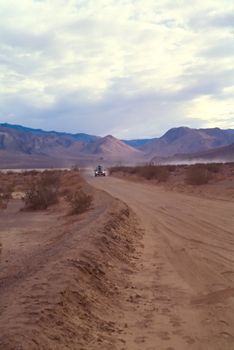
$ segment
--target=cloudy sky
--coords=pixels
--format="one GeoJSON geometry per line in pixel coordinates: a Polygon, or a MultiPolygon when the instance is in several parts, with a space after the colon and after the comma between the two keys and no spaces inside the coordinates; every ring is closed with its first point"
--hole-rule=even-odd
{"type": "Polygon", "coordinates": [[[110,134],[123,138],[151,137],[160,135],[171,127],[184,125],[194,127],[211,127],[234,128],[234,0],[120,0],[0,0],[0,121],[40,128],[72,132],[84,132],[101,135],[110,134]]]}

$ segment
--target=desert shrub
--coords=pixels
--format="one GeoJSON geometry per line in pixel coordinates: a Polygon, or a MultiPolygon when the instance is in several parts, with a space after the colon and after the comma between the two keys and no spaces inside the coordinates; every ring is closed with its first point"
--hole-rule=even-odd
{"type": "Polygon", "coordinates": [[[9,199],[7,199],[3,198],[0,194],[0,211],[2,209],[6,209],[8,205],[9,199]]]}
{"type": "Polygon", "coordinates": [[[24,209],[34,210],[38,210],[47,209],[50,205],[58,203],[58,193],[60,182],[60,175],[56,172],[51,172],[47,171],[42,173],[40,177],[33,180],[29,183],[24,197],[25,207],[24,209]]]}
{"type": "Polygon", "coordinates": [[[35,210],[39,210],[46,209],[51,205],[57,203],[58,199],[57,193],[51,188],[47,187],[43,187],[39,185],[32,184],[30,188],[26,191],[24,199],[25,205],[25,209],[35,210]]]}
{"type": "Polygon", "coordinates": [[[166,166],[159,166],[147,165],[145,166],[137,167],[137,169],[136,173],[140,176],[148,180],[155,179],[159,181],[160,182],[166,182],[168,179],[170,174],[166,166]]]}
{"type": "Polygon", "coordinates": [[[82,190],[81,189],[73,193],[71,193],[66,196],[66,199],[69,204],[71,208],[70,214],[80,214],[88,210],[92,202],[92,196],[87,194],[82,190]]]}
{"type": "Polygon", "coordinates": [[[160,167],[158,171],[158,175],[157,178],[159,182],[166,182],[168,179],[170,175],[170,173],[167,167],[161,166],[163,167],[160,167]]]}
{"type": "Polygon", "coordinates": [[[149,165],[145,165],[147,166],[142,166],[137,168],[137,174],[144,178],[148,180],[152,179],[157,178],[157,169],[156,169],[157,167],[149,165]]]}
{"type": "MultiPolygon", "coordinates": [[[[112,175],[112,174],[117,172],[128,173],[130,174],[131,173],[131,169],[133,169],[132,167],[122,166],[115,166],[110,168],[109,169],[109,174],[112,175]]],[[[133,171],[132,175],[134,173],[133,171]]]]}
{"type": "Polygon", "coordinates": [[[209,171],[205,165],[196,164],[198,165],[193,165],[189,167],[188,166],[186,177],[186,182],[191,185],[200,185],[207,184],[210,180],[211,179],[211,175],[209,171]]]}
{"type": "Polygon", "coordinates": [[[6,209],[7,207],[8,202],[4,200],[0,197],[0,211],[2,209],[6,209]]]}
{"type": "Polygon", "coordinates": [[[166,167],[169,172],[174,172],[176,169],[176,165],[167,165],[166,167]]]}
{"type": "Polygon", "coordinates": [[[60,176],[61,174],[57,171],[44,171],[41,175],[41,184],[46,187],[55,187],[53,188],[58,189],[60,185],[60,176]]]}
{"type": "Polygon", "coordinates": [[[14,185],[9,184],[0,187],[0,209],[4,209],[7,208],[8,203],[11,198],[12,198],[13,186],[14,185]]]}
{"type": "Polygon", "coordinates": [[[136,175],[138,172],[138,168],[140,167],[127,167],[127,172],[131,175],[136,175]]]}
{"type": "Polygon", "coordinates": [[[0,198],[4,199],[5,200],[9,200],[11,198],[13,190],[13,186],[9,184],[10,185],[1,186],[0,189],[0,198]]]}
{"type": "Polygon", "coordinates": [[[207,170],[213,173],[219,173],[221,171],[222,165],[221,163],[210,163],[206,164],[206,168],[209,169],[207,170]]]}
{"type": "Polygon", "coordinates": [[[120,172],[125,173],[131,175],[137,175],[144,178],[148,180],[155,179],[159,181],[160,182],[164,182],[168,180],[170,173],[170,172],[167,166],[156,166],[152,165],[148,165],[132,167],[125,167],[123,166],[113,167],[109,169],[110,174],[112,174],[116,172],[120,172]]]}
{"type": "Polygon", "coordinates": [[[111,167],[108,169],[109,173],[109,175],[111,175],[116,172],[117,172],[117,168],[119,167],[114,166],[112,167],[111,167]]]}
{"type": "Polygon", "coordinates": [[[80,171],[79,166],[76,164],[72,166],[71,169],[73,171],[78,171],[76,172],[80,171]]]}

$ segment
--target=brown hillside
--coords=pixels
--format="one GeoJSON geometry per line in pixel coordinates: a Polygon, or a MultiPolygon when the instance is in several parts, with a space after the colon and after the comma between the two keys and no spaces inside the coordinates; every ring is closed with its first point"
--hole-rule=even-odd
{"type": "Polygon", "coordinates": [[[154,156],[172,156],[176,154],[200,152],[227,145],[234,142],[234,135],[218,128],[208,129],[192,129],[185,127],[181,127],[179,128],[175,128],[170,130],[164,135],[160,138],[152,141],[140,148],[149,155],[154,156]]]}
{"type": "Polygon", "coordinates": [[[151,160],[154,162],[162,162],[160,163],[167,162],[192,162],[234,162],[234,143],[231,144],[226,146],[225,146],[202,152],[199,152],[187,154],[177,154],[171,157],[155,157],[151,160]]]}

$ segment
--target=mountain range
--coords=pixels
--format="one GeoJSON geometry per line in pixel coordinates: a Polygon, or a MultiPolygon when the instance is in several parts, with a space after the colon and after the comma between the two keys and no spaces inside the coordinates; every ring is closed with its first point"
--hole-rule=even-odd
{"type": "Polygon", "coordinates": [[[144,145],[140,149],[144,152],[153,156],[163,156],[167,157],[176,154],[187,153],[191,153],[204,151],[215,148],[224,146],[234,142],[234,134],[229,131],[217,128],[203,129],[193,129],[186,127],[180,127],[176,128],[173,128],[166,132],[162,137],[152,140],[144,145]]]}
{"type": "Polygon", "coordinates": [[[199,163],[222,162],[234,162],[234,143],[229,144],[229,145],[208,150],[200,152],[176,154],[172,156],[166,157],[155,156],[151,161],[154,164],[180,164],[199,163]]]}
{"type": "Polygon", "coordinates": [[[234,161],[234,152],[232,144],[234,143],[234,129],[224,130],[218,128],[202,129],[193,129],[186,127],[171,128],[162,137],[149,139],[120,140],[111,135],[103,137],[81,133],[77,133],[73,134],[69,133],[52,131],[45,131],[41,129],[34,129],[18,125],[4,123],[0,125],[0,168],[22,168],[45,167],[69,167],[73,165],[94,165],[98,162],[108,165],[113,164],[133,164],[154,161],[164,162],[174,159],[186,161],[188,159],[203,157],[203,152],[205,159],[210,154],[211,159],[215,159],[216,152],[223,160],[234,161]]]}

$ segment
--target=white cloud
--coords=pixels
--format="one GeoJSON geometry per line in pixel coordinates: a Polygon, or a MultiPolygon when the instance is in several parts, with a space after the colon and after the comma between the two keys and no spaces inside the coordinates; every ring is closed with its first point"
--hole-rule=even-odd
{"type": "Polygon", "coordinates": [[[192,4],[184,0],[157,0],[97,0],[39,0],[35,1],[29,0],[0,0],[0,64],[0,77],[2,82],[0,90],[0,110],[3,121],[13,121],[37,127],[61,129],[69,131],[83,131],[103,134],[113,132],[118,136],[131,137],[147,136],[177,125],[188,124],[229,126],[233,103],[231,98],[233,82],[232,75],[234,63],[232,20],[233,16],[233,6],[229,0],[197,0],[192,4]]]}

